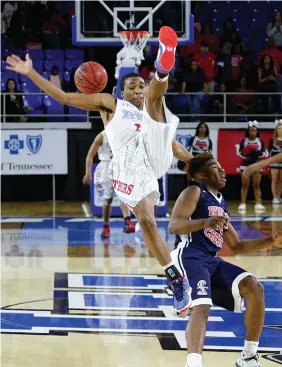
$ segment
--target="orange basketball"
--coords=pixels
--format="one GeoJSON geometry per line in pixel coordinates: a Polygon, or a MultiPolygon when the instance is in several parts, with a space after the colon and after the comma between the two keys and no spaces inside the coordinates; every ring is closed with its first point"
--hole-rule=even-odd
{"type": "Polygon", "coordinates": [[[75,83],[77,88],[83,93],[88,94],[93,94],[101,92],[106,86],[108,81],[108,76],[106,71],[104,67],[98,63],[90,61],[91,62],[86,62],[79,66],[75,73],[74,78],[75,83]]]}

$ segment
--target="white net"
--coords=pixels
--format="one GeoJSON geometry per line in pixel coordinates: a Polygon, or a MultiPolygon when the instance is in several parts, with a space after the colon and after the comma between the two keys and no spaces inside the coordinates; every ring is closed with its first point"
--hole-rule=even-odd
{"type": "Polygon", "coordinates": [[[150,36],[150,31],[145,31],[132,30],[128,31],[122,31],[118,33],[124,46],[122,50],[118,52],[116,61],[117,65],[115,75],[116,79],[118,79],[119,71],[121,67],[129,67],[137,65],[138,66],[140,65],[142,60],[144,60],[143,50],[150,36]]]}

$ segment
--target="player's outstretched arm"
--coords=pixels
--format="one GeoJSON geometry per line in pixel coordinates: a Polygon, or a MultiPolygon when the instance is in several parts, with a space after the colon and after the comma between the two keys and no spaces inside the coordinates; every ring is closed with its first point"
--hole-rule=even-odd
{"type": "Polygon", "coordinates": [[[82,181],[84,185],[85,184],[90,184],[91,178],[91,168],[93,161],[94,156],[97,154],[99,148],[103,143],[103,134],[101,133],[99,133],[94,140],[89,150],[86,158],[85,169],[85,175],[82,181]]]}
{"type": "Polygon", "coordinates": [[[186,162],[193,158],[193,155],[180,143],[176,140],[174,139],[172,143],[172,148],[174,157],[179,160],[186,162]]]}
{"type": "Polygon", "coordinates": [[[274,235],[270,236],[267,236],[263,238],[251,240],[240,240],[236,232],[231,224],[229,224],[228,229],[224,234],[224,243],[236,254],[248,253],[256,251],[260,251],[272,246],[282,247],[282,232],[278,232],[274,235]]]}
{"type": "Polygon", "coordinates": [[[114,97],[110,94],[104,93],[100,93],[93,95],[88,95],[76,93],[66,93],[60,89],[56,87],[33,69],[32,61],[27,53],[26,57],[26,61],[21,60],[18,56],[14,55],[8,57],[6,61],[9,66],[7,68],[8,70],[12,70],[20,74],[28,76],[35,84],[47,94],[62,104],[71,106],[86,110],[95,111],[107,110],[110,111],[115,111],[116,102],[114,97]]]}
{"type": "Polygon", "coordinates": [[[195,232],[205,228],[216,228],[222,226],[226,226],[228,219],[224,217],[215,216],[207,218],[190,220],[189,219],[195,210],[200,197],[201,192],[198,186],[194,185],[187,188],[181,193],[174,206],[168,228],[169,233],[181,235],[186,235],[189,233],[195,232]]]}
{"type": "Polygon", "coordinates": [[[261,161],[257,163],[253,164],[249,166],[244,169],[243,174],[246,176],[251,176],[256,173],[263,169],[269,165],[275,163],[277,163],[282,162],[282,153],[280,153],[276,155],[267,159],[261,161]]]}

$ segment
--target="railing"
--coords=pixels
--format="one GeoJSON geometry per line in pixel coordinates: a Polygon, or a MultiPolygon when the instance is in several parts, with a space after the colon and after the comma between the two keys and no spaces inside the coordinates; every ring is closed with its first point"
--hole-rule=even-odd
{"type": "MultiPolygon", "coordinates": [[[[166,102],[169,108],[184,122],[190,121],[195,122],[199,120],[204,120],[208,122],[221,122],[226,123],[230,122],[247,121],[253,119],[260,121],[272,121],[276,118],[281,117],[282,93],[267,93],[257,92],[245,93],[241,92],[237,93],[231,92],[221,93],[218,92],[206,94],[202,93],[166,93],[166,102]],[[235,96],[247,96],[253,99],[252,104],[248,101],[231,99],[235,96]],[[247,110],[241,113],[236,112],[236,104],[246,105],[247,110]],[[264,111],[271,106],[274,112],[270,113],[264,111]],[[216,96],[220,96],[221,101],[216,100],[216,96]]],[[[21,122],[21,118],[27,118],[28,121],[41,122],[60,122],[79,123],[83,121],[90,121],[99,117],[95,113],[91,116],[88,111],[75,109],[77,113],[71,113],[72,107],[63,107],[64,113],[48,113],[48,109],[56,112],[56,106],[62,107],[61,105],[52,98],[43,93],[15,93],[12,95],[21,95],[23,98],[23,108],[26,112],[19,114],[7,114],[6,105],[6,99],[9,93],[2,93],[1,123],[15,122],[21,122]],[[43,96],[40,104],[38,100],[37,108],[30,110],[34,104],[30,100],[30,96],[43,96]]]]}
{"type": "Polygon", "coordinates": [[[21,106],[17,105],[20,112],[15,114],[7,113],[7,97],[11,95],[10,93],[1,93],[1,123],[8,123],[33,122],[63,122],[61,123],[67,122],[71,123],[89,122],[89,111],[81,110],[73,107],[63,106],[47,95],[43,93],[37,93],[34,92],[30,93],[13,93],[12,96],[22,96],[21,106]],[[38,99],[31,101],[31,96],[35,97],[38,96],[38,99]],[[57,107],[63,111],[56,113],[57,107]],[[48,114],[48,110],[52,112],[48,114]]]}

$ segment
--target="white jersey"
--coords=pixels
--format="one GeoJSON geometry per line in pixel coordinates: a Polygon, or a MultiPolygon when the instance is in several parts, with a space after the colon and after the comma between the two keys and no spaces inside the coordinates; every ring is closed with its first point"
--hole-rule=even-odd
{"type": "Polygon", "coordinates": [[[112,154],[111,149],[107,136],[105,132],[105,130],[103,130],[101,134],[103,135],[103,142],[101,146],[99,147],[98,152],[98,157],[100,161],[107,161],[109,162],[112,158],[112,154]]]}
{"type": "Polygon", "coordinates": [[[114,157],[121,151],[121,149],[127,146],[128,142],[135,138],[138,134],[140,130],[141,125],[143,121],[143,111],[139,109],[132,104],[123,100],[117,99],[116,111],[112,119],[106,127],[105,129],[111,149],[114,157]]]}
{"type": "Polygon", "coordinates": [[[177,116],[173,115],[167,108],[163,99],[166,123],[157,122],[152,119],[148,113],[144,104],[143,110],[138,110],[132,103],[117,99],[116,110],[114,116],[105,129],[113,153],[113,157],[109,167],[109,176],[112,181],[116,193],[120,199],[132,210],[145,197],[154,192],[155,194],[155,204],[157,204],[159,199],[158,184],[157,179],[163,176],[168,170],[173,159],[172,142],[175,135],[179,120],[177,116]]]}

